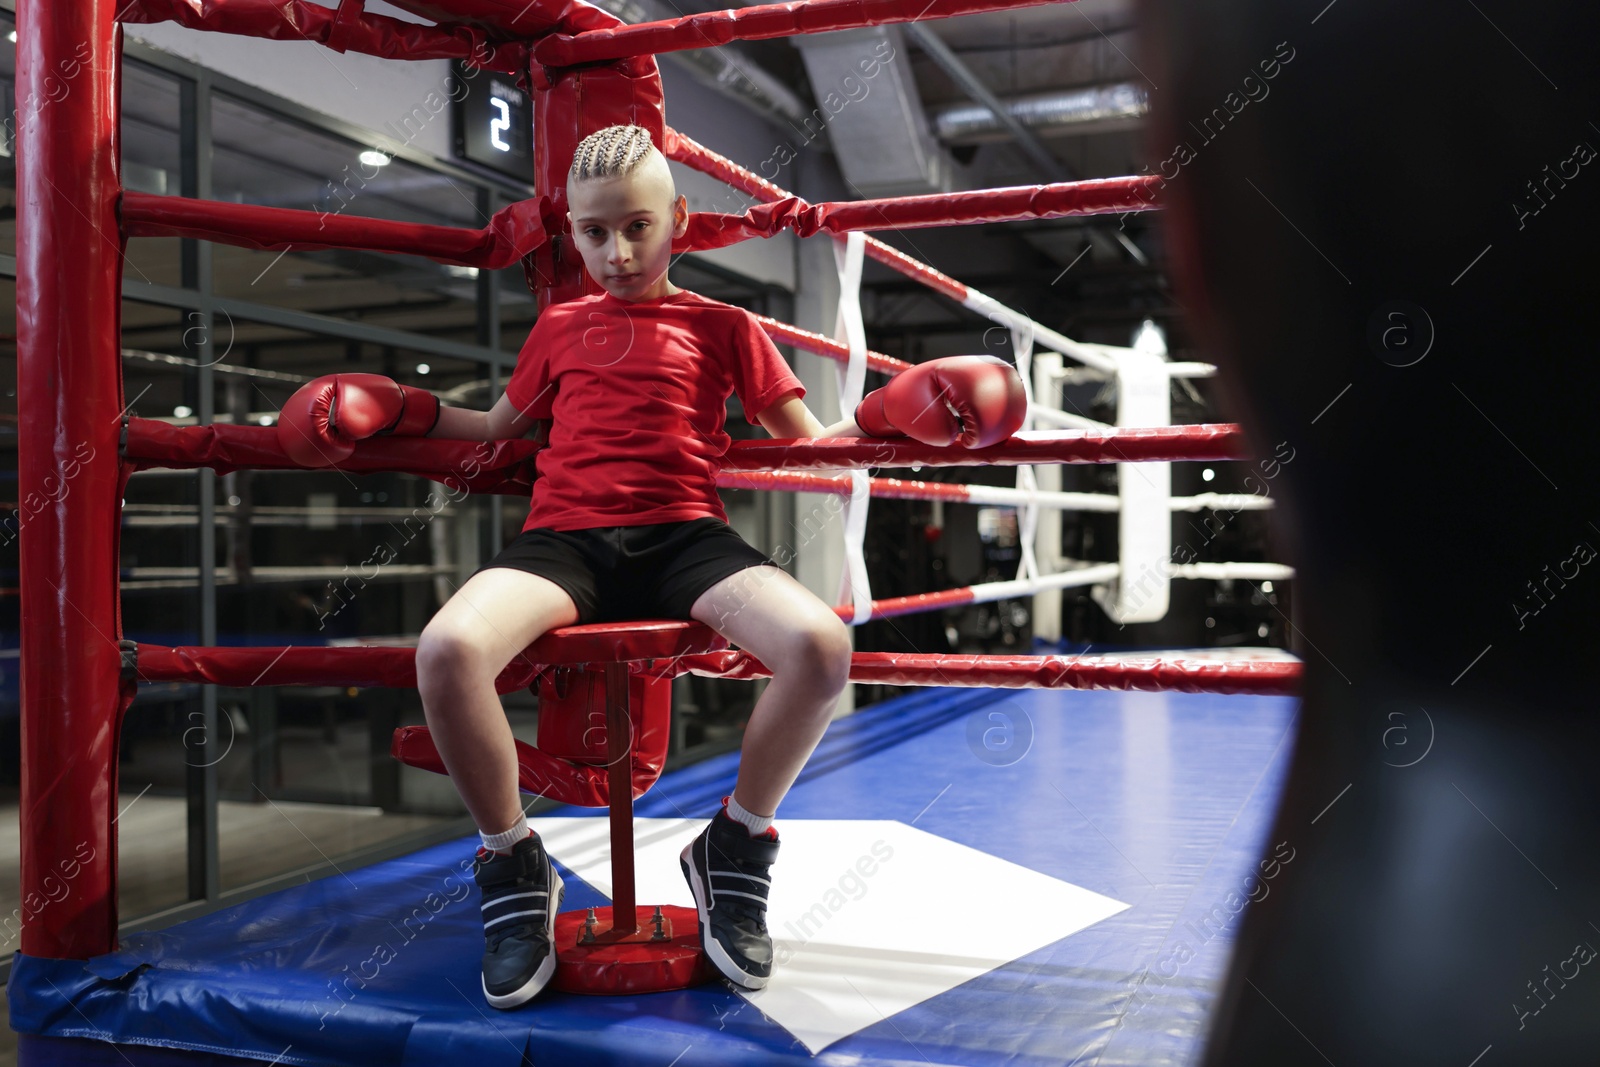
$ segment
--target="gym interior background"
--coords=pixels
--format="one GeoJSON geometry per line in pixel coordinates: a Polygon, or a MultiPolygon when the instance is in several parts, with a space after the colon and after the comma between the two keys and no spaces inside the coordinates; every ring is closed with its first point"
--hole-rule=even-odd
{"type": "MultiPolygon", "coordinates": [[[[1145,94],[1127,0],[1079,3],[873,30],[891,56],[861,92],[840,98],[830,80],[849,33],[679,54],[662,59],[671,125],[814,202],[1121,175],[1142,171],[1145,94]],[[1031,133],[1023,144],[971,100],[962,71],[1000,97],[1031,133]]],[[[528,195],[526,141],[484,126],[524,106],[504,84],[436,114],[421,104],[459,76],[446,61],[395,64],[306,45],[235,40],[164,25],[126,27],[122,116],[123,183],[131,190],[456,226],[481,227],[495,211],[528,195]]],[[[406,852],[469,830],[447,779],[401,767],[387,756],[393,727],[423,720],[412,690],[144,686],[121,735],[121,916],[127,925],[158,925],[311,876],[406,852]]],[[[131,478],[121,533],[122,614],[129,638],[163,644],[301,644],[412,640],[452,589],[521,528],[527,503],[504,497],[446,500],[435,483],[411,476],[259,471],[151,471],[131,478]]],[[[371,371],[434,390],[450,403],[487,408],[498,395],[536,314],[521,268],[493,272],[360,252],[267,253],[191,240],[135,238],[126,247],[121,336],[129,413],[186,426],[201,421],[268,423],[299,384],[332,371],[371,371]],[[214,340],[213,393],[200,395],[196,343],[214,340]]],[[[1182,309],[1171,296],[1158,219],[1147,215],[877,235],[1077,340],[1126,345],[1147,320],[1163,330],[1173,360],[1193,358],[1182,309]]],[[[1117,628],[1083,590],[1067,590],[1038,643],[1029,599],[873,622],[854,631],[857,650],[986,652],[1290,644],[1288,584],[1176,581],[1165,621],[1117,628]]],[[[17,536],[26,515],[16,495],[15,274],[14,46],[8,4],[0,4],[0,87],[8,120],[0,154],[0,651],[0,916],[17,916],[18,635],[17,536]]],[[[878,598],[1014,577],[1019,555],[1013,509],[880,499],[873,505],[866,551],[878,598]]],[[[837,285],[829,242],[784,236],[676,261],[677,285],[820,332],[832,333],[837,285]]],[[[869,261],[862,296],[869,347],[909,361],[963,353],[1009,354],[1009,333],[869,261]]],[[[724,490],[730,522],[755,546],[797,549],[795,568],[828,598],[838,573],[829,534],[806,533],[817,496],[724,490]]],[[[760,687],[685,676],[675,681],[674,765],[733,748],[760,687]]],[[[1175,513],[1173,539],[1192,562],[1271,560],[1269,511],[1175,513]]],[[[1062,554],[1085,561],[1117,559],[1115,516],[1065,512],[1062,554]]],[[[1232,464],[1173,466],[1173,494],[1257,491],[1232,464]]],[[[1064,409],[1115,422],[1115,385],[1084,373],[1064,382],[1064,409]]],[[[1211,382],[1174,381],[1174,422],[1223,421],[1211,382]]],[[[738,194],[674,165],[692,210],[743,210],[738,194]]],[[[823,420],[832,419],[833,367],[787,351],[823,420]]],[[[1115,492],[1115,466],[1065,467],[1064,490],[1115,492]]],[[[879,472],[894,476],[1012,484],[1010,468],[879,472]]],[[[524,692],[505,700],[517,736],[533,738],[537,701],[524,692]]],[[[731,399],[727,427],[736,438],[761,436],[731,399]]],[[[888,687],[853,686],[855,708],[890,695],[888,687]]],[[[17,921],[5,921],[0,955],[17,946],[17,921]]],[[[415,18],[379,2],[369,11],[415,18]]]]}

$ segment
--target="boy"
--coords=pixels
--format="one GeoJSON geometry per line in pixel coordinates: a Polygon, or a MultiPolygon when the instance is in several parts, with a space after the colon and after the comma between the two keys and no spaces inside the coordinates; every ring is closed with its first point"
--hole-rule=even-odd
{"type": "Polygon", "coordinates": [[[736,390],[750,418],[777,438],[902,434],[902,425],[923,440],[974,442],[977,431],[1005,437],[1020,424],[1020,384],[1006,365],[973,356],[971,373],[924,364],[864,400],[855,417],[824,428],[801,402],[805,390],[750,313],[676,288],[667,278],[672,243],[689,225],[685,198],[676,194],[667,162],[641,127],[615,125],[585,138],[575,153],[568,185],[569,220],[586,269],[605,292],[545,309],[538,317],[503,396],[489,412],[443,407],[429,393],[373,375],[339,375],[307,385],[284,409],[279,432],[286,449],[310,465],[325,465],[359,437],[395,432],[474,440],[516,439],[552,419],[524,532],[456,591],[424,629],[416,653],[418,685],[433,740],[481,834],[477,871],[485,929],[483,991],[494,1008],[511,1009],[535,997],[555,972],[553,930],[563,886],[520,804],[513,739],[493,682],[501,669],[538,637],[557,626],[637,618],[691,618],[707,624],[770,668],[773,676],[748,719],[734,791],[709,825],[682,853],[681,864],[696,902],[703,944],[716,970],[740,987],[761,988],[771,974],[772,948],[765,921],[770,866],[779,850],[773,815],[826,728],[849,676],[850,633],[831,608],[728,528],[715,484],[718,461],[731,441],[723,431],[727,394],[736,390]]]}

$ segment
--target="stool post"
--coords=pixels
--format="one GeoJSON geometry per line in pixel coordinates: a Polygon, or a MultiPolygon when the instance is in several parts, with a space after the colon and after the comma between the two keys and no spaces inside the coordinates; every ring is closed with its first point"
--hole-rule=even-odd
{"type": "Polygon", "coordinates": [[[629,700],[629,678],[626,662],[606,664],[606,715],[611,858],[613,891],[612,916],[615,932],[626,934],[638,930],[635,890],[632,779],[631,772],[633,739],[629,700]]]}

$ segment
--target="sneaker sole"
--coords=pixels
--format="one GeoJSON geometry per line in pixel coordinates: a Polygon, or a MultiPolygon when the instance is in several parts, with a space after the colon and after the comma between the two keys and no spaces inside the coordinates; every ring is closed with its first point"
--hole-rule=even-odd
{"type": "Polygon", "coordinates": [[[480,976],[480,983],[490,1007],[503,1010],[515,1008],[531,1000],[540,993],[554,975],[557,963],[554,939],[555,923],[564,894],[564,884],[552,865],[551,870],[554,894],[554,904],[547,909],[547,936],[550,942],[550,949],[544,961],[529,980],[513,992],[498,996],[490,993],[480,976]]]}
{"type": "Polygon", "coordinates": [[[742,988],[753,990],[764,988],[770,980],[770,976],[753,975],[744,971],[710,933],[708,911],[703,902],[706,895],[692,862],[693,841],[680,854],[680,866],[688,882],[695,901],[700,937],[703,948],[714,967],[721,975],[742,988]]]}

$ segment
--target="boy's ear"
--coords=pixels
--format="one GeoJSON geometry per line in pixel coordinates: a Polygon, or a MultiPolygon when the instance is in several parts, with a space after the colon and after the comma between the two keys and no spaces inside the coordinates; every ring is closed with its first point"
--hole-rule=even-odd
{"type": "Polygon", "coordinates": [[[686,198],[683,194],[679,194],[674,203],[674,220],[673,237],[683,237],[687,231],[688,217],[686,198]]]}

